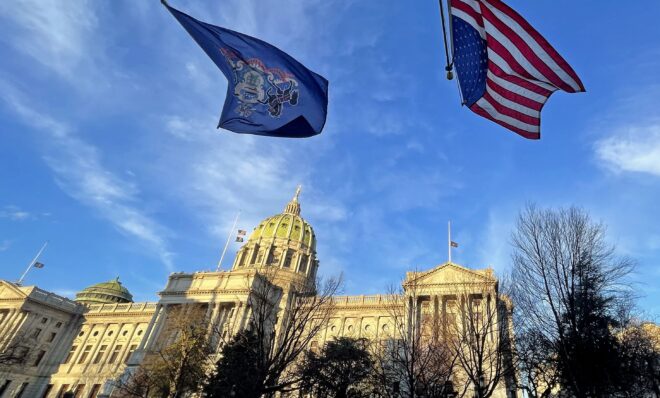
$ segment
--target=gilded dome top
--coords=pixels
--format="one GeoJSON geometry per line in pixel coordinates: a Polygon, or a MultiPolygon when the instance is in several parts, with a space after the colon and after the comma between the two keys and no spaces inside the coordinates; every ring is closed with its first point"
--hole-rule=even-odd
{"type": "Polygon", "coordinates": [[[91,304],[102,304],[125,303],[130,303],[134,301],[131,293],[123,286],[117,277],[115,279],[90,286],[77,293],[76,296],[75,301],[91,304]]]}
{"type": "Polygon", "coordinates": [[[279,238],[284,239],[294,242],[299,242],[308,247],[315,249],[316,244],[315,235],[311,225],[300,216],[300,204],[298,200],[300,193],[300,185],[293,198],[287,205],[283,213],[269,217],[264,220],[254,229],[249,238],[250,242],[261,239],[279,238]]]}

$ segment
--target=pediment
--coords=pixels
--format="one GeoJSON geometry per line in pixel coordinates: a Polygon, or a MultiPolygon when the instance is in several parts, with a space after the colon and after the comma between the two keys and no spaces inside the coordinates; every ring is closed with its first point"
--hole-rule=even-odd
{"type": "Polygon", "coordinates": [[[473,270],[454,263],[447,262],[436,267],[428,271],[418,272],[409,272],[406,276],[406,283],[415,283],[419,285],[433,285],[442,284],[465,283],[495,283],[496,279],[491,268],[480,270],[473,270]]]}
{"type": "Polygon", "coordinates": [[[15,284],[4,280],[0,280],[0,300],[23,299],[27,297],[26,293],[15,284]]]}

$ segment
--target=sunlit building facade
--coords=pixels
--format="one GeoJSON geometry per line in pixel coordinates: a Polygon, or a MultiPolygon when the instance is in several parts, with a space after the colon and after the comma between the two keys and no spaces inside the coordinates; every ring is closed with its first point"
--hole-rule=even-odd
{"type": "MultiPolygon", "coordinates": [[[[316,251],[316,236],[310,224],[302,218],[298,191],[281,214],[266,218],[254,228],[245,244],[239,249],[230,271],[212,272],[174,273],[169,276],[165,287],[159,294],[159,302],[133,302],[131,293],[117,279],[91,286],[79,292],[73,300],[42,290],[35,286],[22,286],[0,279],[0,380],[0,397],[60,397],[69,390],[81,398],[111,396],[114,381],[124,373],[127,367],[137,367],[157,341],[164,328],[172,308],[194,306],[203,310],[213,329],[227,337],[248,326],[251,315],[248,303],[257,272],[264,269],[277,270],[277,283],[284,293],[279,308],[278,321],[283,321],[292,302],[288,298],[301,285],[313,286],[320,265],[316,251]]],[[[403,304],[406,318],[421,325],[424,318],[457,320],[453,310],[457,302],[457,291],[469,292],[468,296],[488,308],[496,308],[498,326],[509,329],[511,305],[498,295],[497,281],[491,269],[477,270],[466,268],[453,263],[446,263],[425,271],[405,274],[403,304]],[[408,293],[414,283],[415,294],[408,293]]],[[[376,342],[396,338],[397,329],[392,312],[392,295],[363,296],[334,297],[336,309],[327,325],[310,343],[312,349],[322,346],[328,340],[341,336],[363,337],[376,342]]],[[[497,398],[516,397],[513,377],[509,375],[502,378],[493,395],[497,398]]]]}

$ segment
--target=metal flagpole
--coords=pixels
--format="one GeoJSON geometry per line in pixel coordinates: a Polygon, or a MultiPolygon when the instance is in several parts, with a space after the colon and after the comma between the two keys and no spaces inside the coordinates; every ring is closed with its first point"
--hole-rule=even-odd
{"type": "Polygon", "coordinates": [[[48,241],[46,241],[37,254],[29,264],[29,265],[20,278],[16,283],[16,284],[20,285],[30,270],[34,265],[37,261],[42,253],[46,247],[48,243],[48,241]]]}
{"type": "Polygon", "coordinates": [[[450,221],[448,221],[448,262],[451,263],[451,230],[450,221]]]}
{"type": "Polygon", "coordinates": [[[241,212],[240,210],[239,210],[228,236],[226,243],[223,250],[215,272],[219,272],[221,268],[222,263],[227,250],[228,246],[230,243],[232,235],[233,234],[240,216],[241,212]]]}
{"type": "MultiPolygon", "coordinates": [[[[454,68],[454,53],[455,55],[453,32],[453,22],[451,0],[447,0],[448,17],[449,33],[449,45],[451,57],[451,61],[452,71],[454,68]]],[[[460,80],[457,75],[456,83],[459,92],[459,96],[461,100],[461,105],[465,105],[465,101],[463,97],[462,92],[460,85],[460,80]]]]}

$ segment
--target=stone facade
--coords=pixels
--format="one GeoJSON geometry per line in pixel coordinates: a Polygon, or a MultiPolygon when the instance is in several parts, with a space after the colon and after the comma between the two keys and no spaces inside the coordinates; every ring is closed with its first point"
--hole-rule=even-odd
{"type": "MultiPolygon", "coordinates": [[[[231,271],[182,273],[171,273],[157,303],[133,303],[127,290],[116,280],[85,289],[75,301],[45,291],[33,286],[19,286],[8,281],[0,281],[0,352],[16,353],[16,359],[0,365],[0,397],[61,397],[65,391],[73,391],[76,397],[92,397],[112,395],[112,381],[121,376],[127,367],[139,366],[145,355],[158,339],[167,321],[168,309],[193,304],[203,309],[215,330],[227,337],[248,326],[250,318],[249,298],[254,285],[260,282],[260,270],[277,268],[277,279],[269,281],[282,289],[283,294],[279,301],[279,323],[283,322],[297,286],[313,286],[319,263],[316,257],[316,238],[310,225],[301,217],[298,191],[283,213],[266,219],[256,227],[237,254],[231,271]]],[[[489,308],[497,308],[497,323],[509,326],[511,306],[498,296],[496,279],[491,269],[473,270],[451,263],[445,263],[424,272],[411,272],[406,275],[401,296],[384,295],[334,297],[336,309],[327,326],[311,343],[312,348],[338,336],[362,337],[377,341],[396,338],[397,328],[392,313],[393,303],[400,303],[400,309],[407,319],[420,324],[423,318],[446,319],[451,313],[460,291],[489,308]],[[416,292],[411,294],[413,284],[416,292]]],[[[506,385],[512,381],[505,378],[493,396],[499,398],[515,396],[506,385]]]]}

